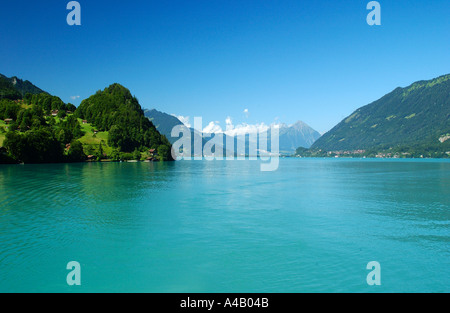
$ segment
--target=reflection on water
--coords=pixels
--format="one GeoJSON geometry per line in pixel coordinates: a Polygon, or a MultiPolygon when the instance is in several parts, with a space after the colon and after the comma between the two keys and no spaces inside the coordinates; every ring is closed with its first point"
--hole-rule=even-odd
{"type": "Polygon", "coordinates": [[[0,291],[56,291],[69,292],[74,290],[65,283],[67,262],[74,260],[80,262],[83,275],[82,288],[76,291],[212,292],[405,291],[450,291],[446,279],[450,273],[450,162],[434,160],[375,160],[281,159],[279,171],[260,173],[258,161],[186,161],[170,163],[106,163],[0,166],[0,291]],[[382,286],[375,290],[366,284],[366,263],[374,260],[380,262],[383,270],[382,286]]]}

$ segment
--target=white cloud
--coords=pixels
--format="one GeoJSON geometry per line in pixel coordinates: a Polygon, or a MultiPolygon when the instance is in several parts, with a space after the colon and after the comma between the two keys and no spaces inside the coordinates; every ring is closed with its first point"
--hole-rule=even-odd
{"type": "MultiPolygon", "coordinates": [[[[237,136],[241,135],[259,133],[268,131],[271,127],[280,128],[283,124],[275,122],[270,125],[264,123],[250,124],[245,123],[234,125],[232,119],[229,115],[225,120],[225,129],[222,128],[219,121],[211,121],[207,126],[202,129],[203,133],[209,134],[216,133],[223,133],[229,136],[237,136]]],[[[188,127],[192,127],[189,117],[172,115],[176,117],[188,127]]]]}
{"type": "Polygon", "coordinates": [[[251,124],[243,123],[238,125],[234,125],[231,117],[227,117],[225,120],[226,128],[224,132],[218,121],[210,122],[203,130],[204,133],[224,133],[229,136],[236,136],[241,135],[250,134],[267,131],[270,127],[264,123],[255,124],[251,124]]]}
{"type": "Polygon", "coordinates": [[[74,96],[69,97],[73,100],[76,100],[80,98],[80,96],[78,95],[74,96]]]}
{"type": "Polygon", "coordinates": [[[247,134],[252,134],[260,132],[265,132],[271,127],[263,123],[255,124],[248,124],[244,123],[235,126],[233,125],[229,125],[232,127],[227,127],[227,131],[225,133],[230,136],[235,136],[247,134]]]}
{"type": "Polygon", "coordinates": [[[223,133],[223,132],[222,128],[218,124],[217,120],[216,122],[211,122],[203,129],[203,133],[223,133]]]}
{"type": "Polygon", "coordinates": [[[186,127],[191,128],[190,119],[190,117],[188,116],[184,117],[186,116],[176,115],[173,114],[171,115],[179,119],[186,127]]]}
{"type": "Polygon", "coordinates": [[[227,117],[225,121],[226,125],[226,130],[229,131],[227,130],[232,130],[234,127],[234,125],[233,125],[231,117],[227,117]]]}

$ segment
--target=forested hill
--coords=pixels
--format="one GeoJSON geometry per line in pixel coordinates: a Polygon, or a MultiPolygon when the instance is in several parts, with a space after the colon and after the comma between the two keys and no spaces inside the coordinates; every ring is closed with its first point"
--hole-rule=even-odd
{"type": "Polygon", "coordinates": [[[448,151],[448,140],[450,133],[450,74],[426,81],[419,81],[405,88],[398,88],[376,101],[357,110],[345,119],[315,142],[311,149],[329,151],[367,149],[394,149],[410,147],[412,149],[437,150],[448,151]]]}
{"type": "Polygon", "coordinates": [[[6,99],[15,100],[22,99],[27,94],[35,94],[46,93],[46,92],[32,84],[32,83],[28,81],[24,81],[16,77],[9,78],[1,74],[0,75],[0,99],[6,99]]]}
{"type": "Polygon", "coordinates": [[[109,131],[108,144],[122,152],[131,152],[137,149],[141,150],[145,148],[157,149],[160,156],[167,160],[171,159],[171,145],[165,136],[161,135],[156,129],[152,122],[146,118],[137,98],[133,96],[129,90],[119,84],[114,84],[82,101],[75,113],[76,117],[85,120],[94,126],[100,131],[109,131]]]}
{"type": "Polygon", "coordinates": [[[65,103],[59,98],[44,92],[32,94],[42,89],[33,89],[27,83],[18,89],[14,86],[20,86],[24,83],[18,80],[15,84],[1,75],[0,80],[0,92],[3,96],[0,100],[0,163],[47,163],[97,161],[117,161],[138,160],[157,161],[172,160],[171,151],[171,145],[165,137],[160,134],[149,120],[145,117],[137,99],[131,95],[129,90],[118,84],[114,84],[83,101],[78,109],[71,103],[65,103]],[[22,90],[32,91],[22,96],[22,90]]]}

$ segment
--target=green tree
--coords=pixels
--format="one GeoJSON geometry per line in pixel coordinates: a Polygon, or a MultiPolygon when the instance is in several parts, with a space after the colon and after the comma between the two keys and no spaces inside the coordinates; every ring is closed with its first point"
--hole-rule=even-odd
{"type": "Polygon", "coordinates": [[[159,158],[161,161],[165,161],[172,160],[171,152],[171,148],[169,146],[165,145],[160,145],[157,150],[159,158]]]}
{"type": "Polygon", "coordinates": [[[70,103],[69,102],[66,106],[66,108],[67,110],[73,112],[71,113],[75,112],[76,108],[76,106],[70,103]]]}
{"type": "Polygon", "coordinates": [[[66,111],[62,110],[60,110],[57,115],[57,116],[59,119],[63,119],[67,116],[66,111]]]}
{"type": "Polygon", "coordinates": [[[135,160],[139,161],[141,158],[141,152],[137,149],[135,149],[133,153],[133,160],[135,160]]]}
{"type": "Polygon", "coordinates": [[[63,161],[63,148],[60,142],[56,139],[51,131],[43,128],[44,129],[35,130],[22,133],[11,131],[6,134],[4,145],[11,156],[17,161],[27,163],[50,163],[63,161]]]}
{"type": "Polygon", "coordinates": [[[77,140],[73,140],[70,145],[70,148],[68,152],[68,160],[71,162],[81,162],[85,160],[86,160],[86,155],[83,150],[83,145],[77,140]]]}

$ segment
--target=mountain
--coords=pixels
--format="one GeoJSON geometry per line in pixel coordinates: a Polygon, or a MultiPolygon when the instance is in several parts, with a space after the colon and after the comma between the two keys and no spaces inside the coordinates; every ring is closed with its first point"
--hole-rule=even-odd
{"type": "MultiPolygon", "coordinates": [[[[299,146],[309,148],[320,136],[320,134],[303,122],[300,121],[291,126],[284,124],[280,125],[280,131],[279,144],[280,152],[287,154],[293,154],[299,146]]],[[[148,117],[154,124],[158,130],[167,137],[172,144],[179,138],[171,138],[171,132],[173,127],[184,124],[179,119],[174,116],[153,109],[144,111],[146,117],[148,117]]],[[[191,138],[201,138],[201,133],[191,128],[191,138]]],[[[249,151],[250,141],[249,143],[250,138],[248,136],[245,143],[246,151],[249,151]]],[[[209,140],[209,136],[208,138],[202,138],[203,145],[209,140]]],[[[268,146],[270,149],[270,131],[268,134],[268,146]]],[[[225,136],[223,146],[226,147],[227,136],[225,136]]],[[[234,142],[237,147],[238,141],[235,137],[234,142]]],[[[214,133],[209,135],[214,136],[214,133]]]]}
{"type": "MultiPolygon", "coordinates": [[[[179,119],[172,115],[153,109],[151,110],[145,110],[144,113],[147,118],[155,125],[156,129],[168,139],[171,144],[174,144],[180,137],[172,137],[171,134],[173,128],[180,125],[186,127],[179,119]]],[[[202,148],[209,138],[203,138],[202,134],[198,131],[192,128],[188,128],[191,134],[191,148],[192,156],[194,156],[194,142],[202,141],[202,148]]]]}
{"type": "MultiPolygon", "coordinates": [[[[294,124],[289,126],[283,123],[278,125],[279,127],[279,150],[280,154],[285,155],[291,155],[295,153],[297,148],[301,147],[304,148],[310,148],[313,143],[322,135],[302,121],[299,121],[294,124]]],[[[268,151],[272,152],[271,151],[271,133],[269,129],[267,132],[267,137],[268,141],[267,145],[268,151]]],[[[250,146],[250,138],[246,138],[246,147],[250,146]]]]}
{"type": "Polygon", "coordinates": [[[0,99],[5,98],[13,100],[22,99],[27,93],[34,94],[47,93],[41,89],[37,87],[27,80],[25,81],[14,76],[14,77],[9,78],[1,74],[0,75],[0,99]]]}
{"type": "Polygon", "coordinates": [[[151,110],[144,110],[144,114],[155,126],[158,131],[162,134],[173,144],[178,138],[171,138],[171,132],[174,127],[178,125],[184,125],[179,119],[174,116],[156,110],[155,108],[151,110]]]}
{"type": "Polygon", "coordinates": [[[289,153],[294,153],[298,147],[309,148],[317,139],[321,137],[320,133],[319,133],[302,121],[299,121],[290,127],[285,124],[281,125],[279,130],[280,139],[279,137],[280,152],[289,153]]]}
{"type": "Polygon", "coordinates": [[[416,82],[405,88],[397,88],[380,99],[355,111],[313,144],[311,150],[318,150],[335,151],[342,150],[373,149],[396,149],[410,147],[417,147],[426,150],[447,149],[450,141],[445,139],[450,133],[450,74],[430,80],[416,82]]]}

